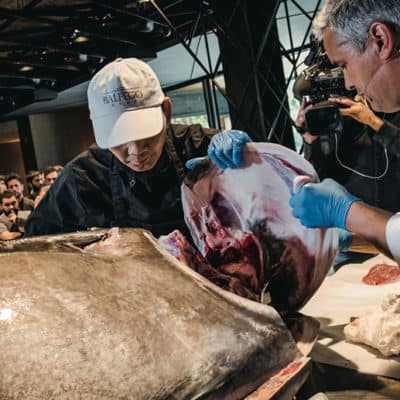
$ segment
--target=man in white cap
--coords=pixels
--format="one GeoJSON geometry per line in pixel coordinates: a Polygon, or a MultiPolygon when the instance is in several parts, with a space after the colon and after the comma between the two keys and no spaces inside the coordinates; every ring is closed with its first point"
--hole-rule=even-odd
{"type": "Polygon", "coordinates": [[[141,227],[149,230],[156,236],[168,233],[175,229],[186,230],[181,203],[180,186],[186,172],[196,160],[190,161],[185,169],[185,163],[192,158],[207,155],[222,168],[238,166],[242,163],[241,152],[243,144],[252,140],[242,131],[225,131],[216,135],[216,130],[204,129],[199,125],[170,125],[171,111],[171,101],[163,93],[156,75],[146,63],[134,58],[123,59],[119,58],[102,68],[92,79],[88,88],[88,103],[97,144],[67,164],[59,177],[31,215],[25,230],[25,236],[75,231],[94,227],[141,227]]]}

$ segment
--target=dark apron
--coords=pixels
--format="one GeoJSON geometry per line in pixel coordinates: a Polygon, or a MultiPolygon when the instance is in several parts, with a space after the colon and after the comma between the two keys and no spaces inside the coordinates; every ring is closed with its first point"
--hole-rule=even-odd
{"type": "MultiPolygon", "coordinates": [[[[127,227],[133,227],[142,228],[151,231],[153,235],[157,237],[171,232],[175,229],[178,229],[186,236],[188,232],[183,216],[179,218],[167,219],[161,222],[152,223],[146,222],[130,214],[135,205],[131,201],[127,200],[123,194],[126,188],[124,183],[117,169],[115,164],[111,166],[110,177],[110,183],[115,220],[112,222],[112,226],[127,227]]],[[[167,135],[165,146],[166,152],[169,158],[173,163],[174,169],[180,182],[182,181],[185,174],[185,169],[182,162],[179,158],[169,135],[167,135]]],[[[182,209],[180,194],[180,187],[176,187],[170,197],[176,199],[176,203],[171,204],[171,209],[182,209]]]]}

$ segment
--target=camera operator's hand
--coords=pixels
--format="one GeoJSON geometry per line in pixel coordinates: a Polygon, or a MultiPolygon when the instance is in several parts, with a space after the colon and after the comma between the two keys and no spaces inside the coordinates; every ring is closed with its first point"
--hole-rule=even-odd
{"type": "MultiPolygon", "coordinates": [[[[305,114],[312,106],[311,104],[307,105],[305,100],[303,97],[300,107],[299,112],[295,121],[294,120],[296,127],[301,128],[304,126],[305,120],[305,114]]],[[[318,137],[318,136],[311,135],[311,133],[307,131],[306,131],[302,134],[303,138],[303,139],[306,143],[310,144],[315,141],[318,137]]]]}
{"type": "Polygon", "coordinates": [[[328,100],[337,104],[346,106],[346,108],[341,108],[340,111],[343,116],[348,116],[365,125],[367,125],[375,131],[377,131],[381,128],[384,123],[382,119],[375,115],[373,111],[364,103],[359,101],[355,101],[349,98],[343,97],[332,97],[328,100]]]}

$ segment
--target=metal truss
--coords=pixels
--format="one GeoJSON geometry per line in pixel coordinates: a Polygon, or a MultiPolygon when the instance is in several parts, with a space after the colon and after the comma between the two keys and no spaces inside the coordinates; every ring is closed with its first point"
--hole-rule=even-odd
{"type": "Polygon", "coordinates": [[[212,32],[224,36],[226,40],[231,40],[238,49],[239,54],[247,54],[249,59],[253,60],[253,75],[248,78],[243,95],[244,99],[252,81],[256,82],[257,105],[259,114],[265,124],[263,131],[268,132],[263,139],[280,143],[284,142],[283,131],[280,135],[276,130],[277,123],[282,117],[293,124],[288,107],[287,92],[292,79],[296,77],[301,67],[300,58],[303,51],[308,49],[312,22],[323,0],[317,0],[313,10],[306,10],[302,3],[309,0],[277,0],[269,19],[265,24],[265,28],[260,42],[256,48],[253,43],[242,43],[231,36],[232,28],[231,23],[238,15],[248,23],[244,6],[249,5],[249,0],[235,0],[225,21],[221,21],[215,18],[212,1],[198,1],[197,15],[192,18],[190,32],[184,36],[179,32],[179,27],[175,26],[169,17],[167,11],[162,9],[156,0],[149,1],[162,19],[193,59],[193,71],[195,63],[203,70],[205,79],[209,79],[211,86],[204,92],[208,93],[206,101],[210,126],[218,126],[218,114],[216,98],[216,89],[226,98],[231,108],[240,116],[243,103],[236,104],[227,96],[226,92],[215,79],[221,65],[221,54],[216,63],[212,66],[208,42],[207,33],[212,32]],[[277,20],[278,9],[280,13],[279,19],[286,20],[289,39],[289,47],[279,43],[281,55],[289,61],[292,68],[284,83],[276,82],[275,88],[270,85],[276,79],[271,72],[271,60],[265,60],[262,56],[271,33],[277,20]],[[300,46],[294,46],[293,28],[290,17],[304,15],[308,22],[300,46]],[[272,122],[264,118],[263,99],[267,95],[273,97],[279,104],[279,110],[272,122]],[[206,44],[207,62],[200,60],[196,50],[192,49],[191,45],[196,35],[199,43],[202,37],[206,44]],[[296,10],[294,14],[289,12],[289,8],[296,10]],[[280,85],[285,90],[276,90],[280,85]]]}
{"type": "MultiPolygon", "coordinates": [[[[311,31],[312,23],[321,5],[322,0],[317,0],[317,1],[313,9],[308,11],[300,4],[302,0],[280,0],[280,6],[284,8],[284,15],[283,17],[286,21],[289,38],[290,47],[286,48],[280,41],[280,45],[282,56],[286,58],[290,63],[292,67],[288,77],[286,77],[285,88],[285,92],[280,102],[281,106],[278,114],[275,119],[274,123],[268,137],[269,140],[273,133],[276,123],[279,119],[280,113],[285,112],[294,126],[294,123],[290,116],[290,112],[286,109],[283,108],[287,101],[288,89],[293,78],[297,77],[299,69],[303,69],[303,65],[300,61],[301,54],[306,50],[310,48],[309,40],[311,31]],[[308,19],[308,23],[301,41],[301,45],[296,47],[294,45],[293,30],[292,31],[291,17],[298,16],[300,15],[304,16],[308,19]],[[297,9],[297,13],[293,14],[289,14],[289,2],[297,9]]],[[[276,14],[274,18],[276,19],[276,14]]]]}
{"type": "MultiPolygon", "coordinates": [[[[235,106],[228,97],[223,87],[217,82],[216,78],[221,65],[221,57],[218,58],[217,62],[213,65],[210,48],[208,34],[215,31],[215,24],[211,17],[213,13],[212,9],[208,1],[199,1],[196,15],[192,17],[190,31],[184,36],[178,31],[179,27],[174,26],[166,11],[162,9],[156,0],[150,0],[150,2],[166,24],[193,59],[190,78],[192,78],[196,64],[200,67],[204,74],[203,78],[188,81],[178,85],[174,88],[182,87],[190,83],[201,81],[202,83],[207,115],[210,127],[221,128],[220,124],[216,90],[218,90],[226,99],[231,106],[235,106]],[[202,40],[204,41],[206,52],[206,61],[201,60],[198,54],[199,47],[202,40]],[[197,43],[194,51],[192,45],[196,36],[197,43]]],[[[170,86],[169,90],[173,90],[170,86]]]]}

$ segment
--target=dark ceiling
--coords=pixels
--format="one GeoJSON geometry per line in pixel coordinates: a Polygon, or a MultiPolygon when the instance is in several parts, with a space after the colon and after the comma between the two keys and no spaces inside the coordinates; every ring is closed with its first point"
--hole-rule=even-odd
{"type": "Polygon", "coordinates": [[[157,52],[178,42],[182,38],[189,38],[208,29],[206,25],[207,18],[201,18],[212,12],[207,1],[175,0],[138,0],[134,1],[112,0],[81,1],[77,0],[0,0],[0,116],[31,103],[55,98],[58,92],[87,80],[103,65],[117,57],[137,57],[147,60],[154,58],[157,52]]]}

